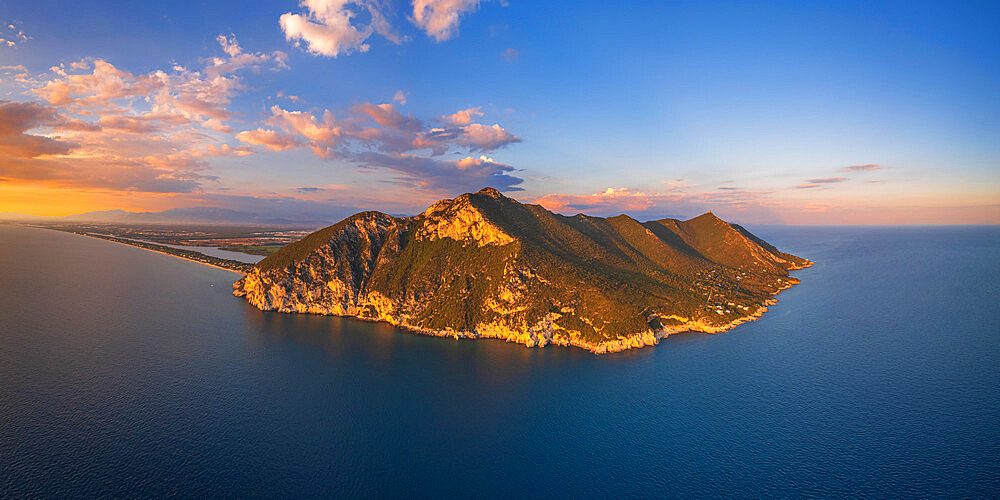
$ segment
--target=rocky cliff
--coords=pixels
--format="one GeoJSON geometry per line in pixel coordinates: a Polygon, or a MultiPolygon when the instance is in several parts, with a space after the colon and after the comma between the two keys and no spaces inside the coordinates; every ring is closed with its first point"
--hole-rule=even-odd
{"type": "Polygon", "coordinates": [[[262,310],[347,316],[382,321],[427,334],[465,338],[500,338],[530,346],[574,345],[599,353],[655,344],[662,336],[681,331],[720,332],[760,316],[774,300],[773,295],[797,282],[787,272],[812,265],[807,260],[781,252],[739,226],[726,223],[709,213],[687,221],[667,219],[642,223],[624,215],[608,218],[556,215],[537,205],[522,204],[488,188],[439,202],[415,217],[399,218],[376,212],[362,212],[291,244],[260,262],[234,285],[234,292],[262,310]]]}

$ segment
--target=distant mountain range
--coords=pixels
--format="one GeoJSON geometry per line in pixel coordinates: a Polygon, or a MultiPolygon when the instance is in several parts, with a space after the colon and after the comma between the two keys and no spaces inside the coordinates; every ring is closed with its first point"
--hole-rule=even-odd
{"type": "Polygon", "coordinates": [[[318,214],[309,214],[293,216],[257,213],[214,207],[188,207],[171,209],[157,212],[133,212],[119,209],[102,211],[96,211],[73,215],[58,217],[31,215],[14,213],[0,213],[0,221],[5,220],[27,222],[80,222],[138,224],[206,224],[241,225],[292,226],[313,227],[324,226],[344,215],[334,213],[329,216],[318,214]]]}
{"type": "Polygon", "coordinates": [[[798,281],[787,272],[812,265],[808,260],[784,253],[737,225],[726,223],[710,213],[685,221],[673,219],[640,222],[625,215],[608,218],[558,215],[538,205],[522,204],[490,188],[438,202],[417,217],[395,217],[379,212],[362,212],[290,244],[258,263],[245,277],[234,284],[234,293],[260,309],[287,312],[329,314],[383,321],[426,334],[467,338],[497,337],[531,346],[572,345],[600,353],[654,344],[665,335],[682,331],[721,332],[762,315],[774,301],[773,296],[798,281]]]}

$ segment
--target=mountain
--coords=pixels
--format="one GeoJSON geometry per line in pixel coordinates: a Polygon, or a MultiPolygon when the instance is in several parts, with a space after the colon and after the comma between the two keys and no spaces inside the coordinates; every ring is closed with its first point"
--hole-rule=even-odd
{"type": "Polygon", "coordinates": [[[625,215],[607,218],[557,215],[537,205],[522,204],[489,187],[479,191],[436,203],[418,216],[399,218],[376,212],[362,212],[290,244],[260,262],[234,286],[234,292],[262,310],[339,315],[382,321],[432,335],[479,338],[500,338],[532,346],[573,345],[600,353],[654,344],[665,335],[686,330],[720,332],[762,315],[778,292],[798,282],[787,273],[811,265],[808,260],[783,253],[739,226],[726,223],[710,213],[683,222],[672,218],[642,223],[625,215]]]}

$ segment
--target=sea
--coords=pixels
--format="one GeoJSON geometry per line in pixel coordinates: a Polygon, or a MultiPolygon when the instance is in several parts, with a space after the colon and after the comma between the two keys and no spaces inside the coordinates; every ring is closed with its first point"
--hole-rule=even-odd
{"type": "Polygon", "coordinates": [[[237,274],[137,248],[83,236],[35,228],[0,226],[0,497],[404,497],[408,498],[723,497],[1000,497],[1000,226],[849,227],[765,226],[749,228],[779,248],[813,260],[816,266],[793,273],[802,283],[780,294],[780,302],[759,320],[720,334],[678,333],[653,347],[600,356],[571,347],[528,348],[498,340],[460,340],[422,336],[380,324],[333,317],[262,312],[230,294],[237,274]]]}

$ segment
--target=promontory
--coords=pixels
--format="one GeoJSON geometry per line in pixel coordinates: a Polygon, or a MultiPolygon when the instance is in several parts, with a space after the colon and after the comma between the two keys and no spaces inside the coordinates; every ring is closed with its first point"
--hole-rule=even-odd
{"type": "Polygon", "coordinates": [[[811,261],[782,252],[738,225],[724,222],[710,212],[689,220],[665,219],[641,222],[625,215],[607,218],[557,215],[538,205],[522,204],[490,188],[437,202],[420,215],[399,218],[375,211],[359,213],[288,245],[258,263],[234,285],[234,292],[262,310],[347,316],[385,322],[420,333],[461,338],[498,338],[540,348],[550,344],[578,346],[599,354],[655,344],[664,336],[681,331],[721,332],[761,316],[780,291],[798,282],[788,272],[810,266],[811,261]]]}

